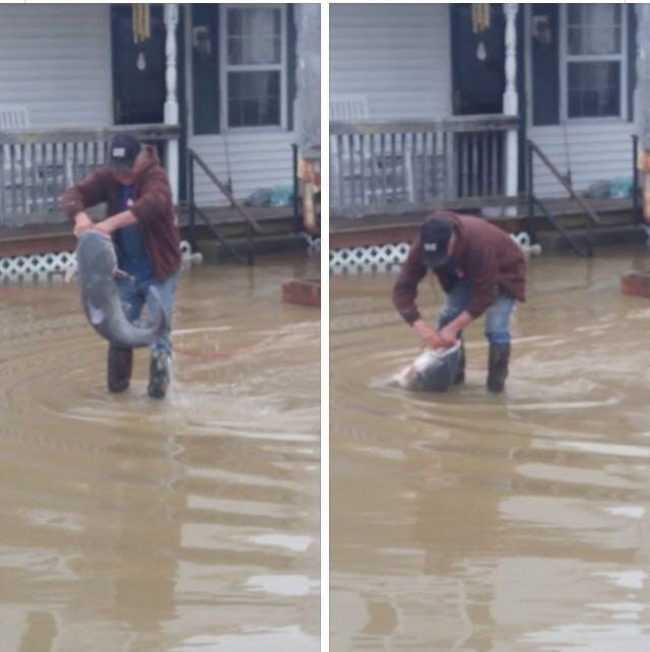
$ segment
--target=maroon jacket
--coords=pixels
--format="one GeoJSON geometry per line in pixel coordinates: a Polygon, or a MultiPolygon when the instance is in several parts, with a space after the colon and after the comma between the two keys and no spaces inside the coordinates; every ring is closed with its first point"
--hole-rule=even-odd
{"type": "MultiPolygon", "coordinates": [[[[445,212],[434,214],[430,217],[443,215],[453,221],[457,228],[458,246],[454,257],[459,270],[472,285],[473,292],[466,310],[474,319],[484,313],[500,293],[523,302],[525,301],[525,284],[526,264],[523,252],[507,233],[482,218],[445,212]]],[[[427,273],[428,269],[422,261],[422,246],[418,235],[414,241],[393,290],[393,302],[398,311],[407,323],[412,324],[421,316],[415,301],[417,294],[417,286],[427,273]]],[[[434,272],[445,292],[449,292],[453,281],[443,269],[434,272]]]]}
{"type": "MultiPolygon", "coordinates": [[[[133,205],[130,209],[141,227],[145,246],[150,257],[156,278],[163,282],[181,266],[180,235],[173,205],[171,190],[166,172],[160,165],[156,153],[151,151],[151,160],[135,181],[133,192],[133,205]]],[[[78,213],[103,202],[107,202],[107,215],[111,216],[119,212],[120,185],[109,168],[100,167],[86,179],[68,189],[61,198],[60,205],[68,219],[73,220],[78,213]]]]}

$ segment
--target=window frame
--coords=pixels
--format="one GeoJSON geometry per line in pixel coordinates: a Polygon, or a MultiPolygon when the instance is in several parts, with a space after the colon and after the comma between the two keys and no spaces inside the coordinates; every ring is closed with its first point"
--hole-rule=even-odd
{"type": "Polygon", "coordinates": [[[288,53],[288,40],[287,9],[286,4],[277,3],[231,4],[218,5],[220,13],[219,20],[219,56],[222,63],[219,76],[221,89],[220,98],[221,132],[263,131],[279,131],[288,129],[288,53]],[[280,35],[281,39],[280,52],[280,62],[273,64],[249,64],[233,65],[228,63],[228,10],[244,10],[257,8],[280,10],[280,35]],[[280,71],[280,124],[266,125],[260,125],[230,126],[228,115],[228,73],[233,72],[280,71]]]}
{"type": "Polygon", "coordinates": [[[628,61],[627,50],[628,28],[627,4],[619,4],[621,15],[621,48],[619,54],[595,55],[569,55],[568,50],[568,6],[565,2],[560,7],[560,70],[559,74],[560,92],[560,121],[573,123],[614,122],[626,121],[629,112],[628,101],[628,61]],[[619,115],[570,117],[568,113],[568,71],[570,63],[589,63],[600,62],[616,62],[620,64],[619,111],[619,115]]]}

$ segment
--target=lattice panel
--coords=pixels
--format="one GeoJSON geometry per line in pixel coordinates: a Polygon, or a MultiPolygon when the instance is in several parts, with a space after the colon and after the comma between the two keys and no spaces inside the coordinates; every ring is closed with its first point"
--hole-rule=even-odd
{"type": "Polygon", "coordinates": [[[387,271],[391,268],[404,262],[409,252],[410,243],[400,243],[398,244],[376,245],[365,247],[357,247],[330,251],[329,267],[332,272],[338,273],[352,271],[387,271]]]}
{"type": "Polygon", "coordinates": [[[320,237],[315,236],[302,232],[299,236],[306,241],[308,252],[320,252],[321,241],[320,237]]]}
{"type": "MultiPolygon", "coordinates": [[[[377,245],[336,250],[330,252],[329,266],[332,273],[340,273],[357,272],[361,273],[370,272],[389,272],[393,271],[406,260],[410,247],[410,243],[398,243],[400,244],[377,245]]],[[[531,244],[529,233],[521,232],[517,234],[511,234],[511,238],[518,244],[527,255],[537,255],[541,253],[541,246],[531,244]]]]}
{"type": "MultiPolygon", "coordinates": [[[[36,281],[51,280],[63,274],[70,268],[76,266],[76,258],[74,252],[60,252],[43,254],[0,258],[0,280],[10,281],[29,280],[36,281]]],[[[186,241],[181,241],[181,250],[184,259],[191,257],[191,245],[186,241]]]]}
{"type": "Polygon", "coordinates": [[[23,279],[44,280],[54,273],[63,273],[68,268],[75,263],[74,253],[68,252],[21,256],[0,258],[0,279],[17,280],[23,279]]]}

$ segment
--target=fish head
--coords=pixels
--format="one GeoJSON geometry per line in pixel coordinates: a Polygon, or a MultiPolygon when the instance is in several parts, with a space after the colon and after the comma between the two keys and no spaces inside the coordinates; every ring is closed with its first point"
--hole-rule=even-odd
{"type": "Polygon", "coordinates": [[[85,269],[92,269],[93,273],[100,275],[114,275],[117,269],[117,258],[112,240],[110,237],[98,231],[90,230],[80,236],[76,250],[77,263],[81,272],[85,269]]]}

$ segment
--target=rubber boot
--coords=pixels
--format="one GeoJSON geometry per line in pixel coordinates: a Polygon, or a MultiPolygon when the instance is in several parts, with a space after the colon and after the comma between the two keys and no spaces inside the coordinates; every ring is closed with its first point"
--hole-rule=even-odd
{"type": "Polygon", "coordinates": [[[151,353],[149,378],[148,395],[152,398],[161,399],[165,397],[169,386],[170,380],[171,362],[170,358],[165,352],[155,351],[151,353]]]}
{"type": "Polygon", "coordinates": [[[490,392],[499,393],[503,391],[508,373],[508,369],[510,353],[511,348],[509,344],[502,345],[490,344],[489,349],[488,371],[487,382],[487,387],[490,392]]]}
{"type": "Polygon", "coordinates": [[[125,391],[129,386],[132,371],[133,361],[133,349],[120,347],[110,344],[108,350],[107,373],[107,380],[108,390],[113,393],[117,393],[125,391]]]}
{"type": "Polygon", "coordinates": [[[454,380],[454,384],[460,384],[464,383],[465,379],[465,366],[466,360],[465,355],[464,342],[461,341],[460,352],[460,356],[457,368],[455,373],[454,380]]]}

